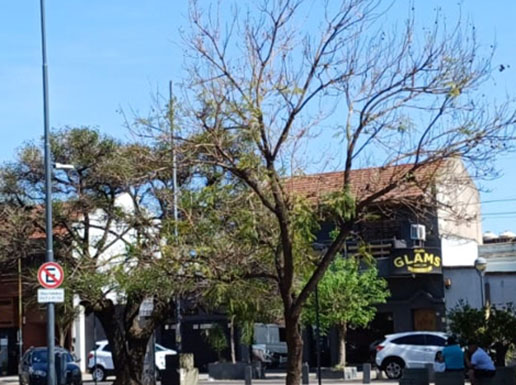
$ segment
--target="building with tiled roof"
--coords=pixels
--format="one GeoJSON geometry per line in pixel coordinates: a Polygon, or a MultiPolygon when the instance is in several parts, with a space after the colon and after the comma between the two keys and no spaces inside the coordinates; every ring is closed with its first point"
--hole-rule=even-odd
{"type": "MultiPolygon", "coordinates": [[[[415,330],[446,330],[446,310],[444,272],[450,266],[472,266],[478,255],[477,249],[482,240],[479,193],[461,160],[454,159],[434,163],[416,169],[410,164],[352,170],[349,174],[350,190],[357,204],[376,196],[367,207],[367,216],[355,226],[342,252],[343,256],[356,253],[361,244],[366,244],[369,251],[376,259],[379,272],[388,282],[391,296],[386,304],[379,305],[376,318],[368,330],[351,330],[348,337],[349,345],[364,346],[388,333],[415,330]],[[394,186],[385,194],[378,196],[374,194],[390,185],[394,186]]],[[[294,176],[284,181],[284,188],[290,194],[304,197],[315,205],[323,202],[325,195],[344,189],[345,172],[338,171],[310,175],[294,176]]],[[[318,239],[319,244],[328,243],[334,223],[322,223],[318,239]]]]}

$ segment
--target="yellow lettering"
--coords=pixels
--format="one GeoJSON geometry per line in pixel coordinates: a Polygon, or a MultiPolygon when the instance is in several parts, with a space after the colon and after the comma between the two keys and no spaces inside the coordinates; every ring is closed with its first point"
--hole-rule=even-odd
{"type": "Polygon", "coordinates": [[[440,267],[441,263],[441,258],[437,256],[434,259],[433,265],[436,267],[440,267]]]}
{"type": "Polygon", "coordinates": [[[414,262],[412,259],[411,261],[408,255],[404,255],[404,259],[406,264],[408,265],[412,265],[414,262]]]}
{"type": "Polygon", "coordinates": [[[434,255],[429,253],[425,253],[424,256],[424,262],[426,263],[433,264],[434,255]]]}
{"type": "Polygon", "coordinates": [[[416,263],[423,263],[423,259],[420,253],[417,253],[415,254],[414,263],[418,264],[416,263]]]}
{"type": "Polygon", "coordinates": [[[404,266],[403,260],[402,257],[397,257],[394,259],[394,263],[395,267],[400,268],[404,266]]]}

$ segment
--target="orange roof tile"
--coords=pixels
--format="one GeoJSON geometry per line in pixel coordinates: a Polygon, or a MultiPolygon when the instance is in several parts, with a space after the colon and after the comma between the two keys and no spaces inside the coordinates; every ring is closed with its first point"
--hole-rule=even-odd
{"type": "MultiPolygon", "coordinates": [[[[413,165],[409,164],[395,166],[358,169],[350,171],[350,178],[351,190],[358,202],[392,183],[397,182],[398,186],[380,198],[378,200],[395,200],[403,198],[418,197],[423,196],[429,187],[435,182],[435,178],[442,162],[435,162],[418,168],[414,174],[415,179],[410,181],[404,181],[405,176],[409,173],[413,165]]],[[[344,171],[340,171],[300,176],[295,176],[286,180],[285,185],[287,192],[302,195],[313,201],[318,201],[325,195],[342,189],[344,185],[344,171]]]]}

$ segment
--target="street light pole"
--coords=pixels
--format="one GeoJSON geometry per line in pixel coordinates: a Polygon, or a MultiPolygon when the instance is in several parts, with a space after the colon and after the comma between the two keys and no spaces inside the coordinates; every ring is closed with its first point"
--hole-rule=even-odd
{"type": "MultiPolygon", "coordinates": [[[[52,205],[51,207],[52,197],[51,193],[52,169],[49,130],[48,81],[48,70],[46,50],[45,11],[45,4],[44,0],[40,0],[41,26],[42,60],[43,93],[44,121],[44,155],[45,177],[45,211],[46,233],[46,262],[54,262],[53,247],[52,205]]],[[[55,360],[54,352],[55,336],[55,307],[54,303],[47,303],[47,338],[48,354],[47,385],[56,385],[55,360]]]]}
{"type": "MultiPolygon", "coordinates": [[[[171,80],[169,83],[169,113],[170,135],[172,156],[173,198],[174,235],[177,243],[178,237],[178,193],[177,170],[177,157],[175,145],[174,105],[173,90],[173,84],[171,80]]],[[[181,295],[176,295],[176,330],[175,335],[176,349],[178,354],[182,353],[182,342],[181,325],[182,321],[181,310],[181,295]]]]}
{"type": "Polygon", "coordinates": [[[321,360],[320,337],[320,326],[319,307],[318,288],[318,284],[316,284],[315,289],[315,300],[316,322],[316,353],[317,367],[317,371],[318,385],[321,385],[322,380],[321,377],[321,360]]]}
{"type": "Polygon", "coordinates": [[[484,307],[486,303],[485,298],[485,287],[484,278],[485,272],[483,271],[481,272],[480,273],[481,291],[481,301],[482,307],[484,307]]]}

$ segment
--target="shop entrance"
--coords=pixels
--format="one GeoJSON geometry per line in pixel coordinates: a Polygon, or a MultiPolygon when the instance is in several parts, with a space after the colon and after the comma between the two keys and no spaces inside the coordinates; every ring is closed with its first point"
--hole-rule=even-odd
{"type": "Polygon", "coordinates": [[[0,374],[9,375],[17,374],[18,358],[17,331],[17,329],[13,328],[5,328],[0,330],[0,374]]]}
{"type": "Polygon", "coordinates": [[[413,309],[413,327],[415,331],[437,331],[437,320],[436,311],[433,309],[413,309]]]}

